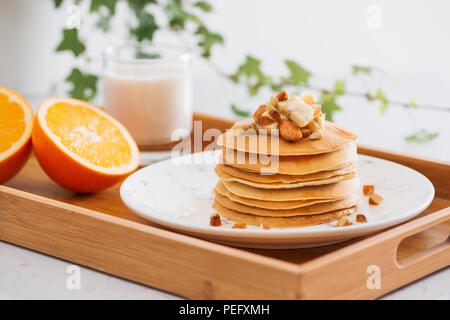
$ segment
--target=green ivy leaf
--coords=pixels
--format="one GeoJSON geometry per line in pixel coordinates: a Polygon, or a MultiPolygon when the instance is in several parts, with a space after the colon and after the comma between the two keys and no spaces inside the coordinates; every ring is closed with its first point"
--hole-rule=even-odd
{"type": "Polygon", "coordinates": [[[335,101],[336,97],[335,95],[328,92],[322,92],[319,100],[321,105],[321,109],[322,111],[325,115],[326,120],[333,121],[333,116],[335,111],[336,112],[342,110],[342,109],[335,101]]]}
{"type": "Polygon", "coordinates": [[[55,8],[58,8],[62,5],[63,1],[64,0],[55,0],[53,1],[54,3],[55,8]]]}
{"type": "Polygon", "coordinates": [[[91,0],[90,12],[99,12],[100,8],[100,7],[104,6],[105,7],[109,10],[110,15],[114,15],[115,13],[116,5],[118,1],[119,0],[91,0]]]}
{"type": "Polygon", "coordinates": [[[373,70],[372,67],[368,66],[364,66],[354,65],[352,67],[352,73],[355,75],[362,73],[364,74],[371,75],[373,70]]]}
{"type": "Polygon", "coordinates": [[[63,39],[62,41],[56,49],[56,51],[70,51],[77,57],[82,53],[84,52],[86,48],[84,44],[79,40],[78,35],[78,30],[76,29],[64,29],[63,32],[63,39]]]}
{"type": "Polygon", "coordinates": [[[245,117],[247,118],[251,116],[251,112],[249,111],[244,110],[240,109],[234,104],[231,105],[231,110],[232,110],[234,114],[240,117],[245,117]]]}
{"type": "Polygon", "coordinates": [[[334,85],[334,93],[337,95],[341,95],[345,94],[346,90],[345,82],[342,80],[340,81],[336,81],[334,85]]]}
{"type": "Polygon", "coordinates": [[[73,86],[69,93],[72,98],[88,101],[92,100],[95,96],[97,92],[97,87],[98,77],[92,74],[82,73],[78,68],[74,68],[69,76],[65,80],[68,82],[72,83],[73,86]]]}
{"type": "Polygon", "coordinates": [[[266,81],[266,77],[262,71],[260,67],[261,61],[258,59],[251,56],[246,56],[246,59],[244,63],[239,66],[238,70],[232,77],[235,82],[236,82],[243,76],[248,80],[256,79],[257,84],[258,83],[262,83],[266,81]]]}
{"type": "Polygon", "coordinates": [[[291,60],[286,60],[285,63],[288,68],[290,71],[290,75],[289,79],[292,83],[294,85],[300,85],[302,84],[307,85],[310,78],[312,74],[308,71],[295,62],[291,60]]]}
{"type": "Polygon", "coordinates": [[[142,10],[149,4],[157,4],[157,0],[127,0],[129,6],[136,14],[142,10]]]}
{"type": "Polygon", "coordinates": [[[205,12],[211,12],[212,10],[212,6],[208,3],[205,1],[198,1],[194,3],[193,6],[198,8],[205,12]]]}
{"type": "Polygon", "coordinates": [[[438,132],[428,132],[424,129],[421,129],[410,135],[405,138],[405,139],[407,142],[416,143],[422,143],[430,141],[436,138],[439,134],[438,132]]]}
{"type": "Polygon", "coordinates": [[[196,20],[197,18],[191,14],[184,10],[182,0],[170,0],[166,7],[166,13],[169,19],[169,25],[172,29],[177,30],[181,30],[185,28],[185,25],[188,20],[196,20]]]}
{"type": "Polygon", "coordinates": [[[203,49],[202,56],[206,58],[209,58],[211,54],[211,50],[214,45],[217,44],[221,44],[225,43],[223,38],[220,34],[209,31],[205,26],[199,26],[196,31],[195,34],[199,36],[200,36],[201,40],[198,42],[198,46],[202,48],[203,49]]]}
{"type": "Polygon", "coordinates": [[[136,16],[138,20],[138,26],[130,30],[131,34],[136,37],[137,41],[140,42],[146,39],[152,41],[154,33],[159,28],[157,24],[153,15],[142,9],[142,10],[136,12],[136,16]]]}
{"type": "Polygon", "coordinates": [[[277,93],[278,92],[282,91],[283,88],[281,84],[273,83],[269,86],[271,86],[272,91],[277,93]]]}
{"type": "Polygon", "coordinates": [[[379,100],[380,101],[381,101],[380,109],[379,110],[380,114],[384,114],[386,111],[388,107],[389,103],[382,89],[378,89],[374,97],[374,98],[379,100]]]}
{"type": "Polygon", "coordinates": [[[234,74],[230,76],[231,80],[237,83],[242,76],[247,80],[247,84],[249,95],[253,96],[257,94],[261,86],[266,85],[270,85],[274,91],[280,85],[273,83],[271,78],[265,75],[262,71],[260,66],[261,62],[260,60],[251,56],[247,56],[245,62],[239,66],[238,71],[234,74]]]}

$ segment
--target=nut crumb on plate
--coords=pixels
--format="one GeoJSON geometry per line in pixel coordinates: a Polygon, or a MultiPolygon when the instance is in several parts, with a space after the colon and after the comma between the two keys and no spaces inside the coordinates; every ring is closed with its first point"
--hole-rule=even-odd
{"type": "Polygon", "coordinates": [[[372,205],[379,205],[383,200],[383,198],[379,195],[375,193],[374,193],[369,196],[369,204],[372,205]]]}
{"type": "Polygon", "coordinates": [[[232,228],[237,229],[246,229],[247,225],[246,223],[235,223],[232,228]]]}
{"type": "Polygon", "coordinates": [[[348,219],[349,218],[345,216],[341,216],[338,220],[336,224],[336,227],[341,227],[350,226],[354,224],[348,219]]]}
{"type": "Polygon", "coordinates": [[[356,221],[359,223],[366,223],[367,221],[367,219],[365,215],[361,214],[357,214],[356,217],[356,221]]]}
{"type": "Polygon", "coordinates": [[[210,225],[213,226],[221,226],[222,222],[221,224],[221,219],[219,214],[215,213],[210,216],[210,225]]]}
{"type": "Polygon", "coordinates": [[[363,188],[363,194],[366,196],[372,195],[374,192],[374,185],[364,185],[363,188]]]}

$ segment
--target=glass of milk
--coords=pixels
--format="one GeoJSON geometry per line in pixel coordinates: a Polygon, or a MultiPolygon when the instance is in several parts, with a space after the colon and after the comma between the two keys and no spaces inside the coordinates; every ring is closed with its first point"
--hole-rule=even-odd
{"type": "Polygon", "coordinates": [[[165,45],[149,45],[129,44],[131,45],[113,46],[107,47],[104,53],[104,72],[103,76],[104,92],[104,104],[106,111],[116,118],[129,130],[139,146],[164,145],[172,142],[171,137],[173,131],[177,129],[185,129],[185,132],[190,132],[192,128],[192,89],[190,63],[191,57],[189,53],[177,46],[165,45]]]}

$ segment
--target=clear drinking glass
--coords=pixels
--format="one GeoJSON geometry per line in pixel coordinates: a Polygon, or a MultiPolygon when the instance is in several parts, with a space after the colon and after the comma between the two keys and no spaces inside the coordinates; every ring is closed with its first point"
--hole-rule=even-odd
{"type": "Polygon", "coordinates": [[[110,46],[106,48],[104,55],[104,71],[103,75],[104,93],[104,104],[106,111],[120,121],[130,132],[139,146],[160,145],[171,143],[171,136],[173,131],[180,128],[190,132],[192,128],[192,102],[191,55],[181,47],[166,45],[150,45],[130,44],[119,46],[110,46]]]}

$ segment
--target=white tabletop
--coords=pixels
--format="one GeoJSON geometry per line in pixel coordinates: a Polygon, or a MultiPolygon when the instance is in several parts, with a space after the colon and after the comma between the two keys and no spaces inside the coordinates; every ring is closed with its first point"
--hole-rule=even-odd
{"type": "MultiPolygon", "coordinates": [[[[121,279],[83,267],[80,268],[81,289],[68,289],[67,284],[71,262],[64,261],[6,243],[0,241],[0,298],[9,299],[178,299],[178,297],[168,293],[121,279]]],[[[417,111],[415,121],[419,127],[423,125],[432,131],[439,131],[439,137],[430,143],[422,144],[413,144],[405,142],[403,138],[413,130],[408,113],[400,107],[391,107],[384,116],[379,115],[376,107],[361,100],[345,98],[346,109],[335,116],[335,121],[358,134],[362,144],[443,160],[450,161],[450,112],[433,112],[417,111]]],[[[387,295],[382,298],[389,299],[450,299],[450,268],[446,268],[387,295]]],[[[241,92],[240,98],[229,83],[220,84],[210,81],[202,81],[201,90],[197,89],[196,96],[202,97],[196,104],[198,111],[224,116],[231,116],[229,109],[230,100],[218,98],[219,91],[222,96],[234,96],[237,102],[245,95],[241,92]]],[[[416,94],[417,101],[434,99],[444,105],[450,101],[447,90],[439,90],[440,96],[433,91],[433,98],[416,94]]],[[[249,106],[256,103],[249,101],[249,106]]],[[[431,88],[439,88],[438,85],[431,88]]]]}

